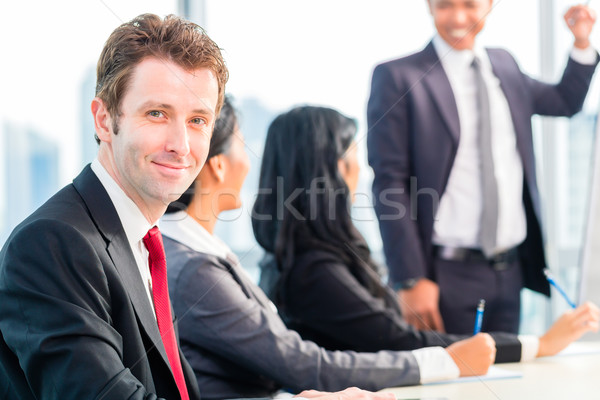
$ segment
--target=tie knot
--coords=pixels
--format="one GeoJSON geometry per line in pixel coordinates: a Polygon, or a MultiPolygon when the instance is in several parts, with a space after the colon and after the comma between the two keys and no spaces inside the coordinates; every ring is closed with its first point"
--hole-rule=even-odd
{"type": "Polygon", "coordinates": [[[474,69],[479,70],[481,69],[481,60],[476,56],[475,56],[472,61],[471,65],[474,69]]]}
{"type": "Polygon", "coordinates": [[[162,236],[160,230],[155,226],[150,229],[143,239],[143,242],[147,249],[149,253],[149,258],[156,260],[165,258],[162,236]]]}

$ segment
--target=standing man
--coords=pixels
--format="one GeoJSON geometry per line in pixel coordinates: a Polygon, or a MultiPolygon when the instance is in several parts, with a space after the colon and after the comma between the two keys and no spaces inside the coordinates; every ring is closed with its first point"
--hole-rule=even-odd
{"type": "Polygon", "coordinates": [[[151,14],[144,14],[117,28],[108,39],[98,62],[96,96],[91,105],[99,147],[97,159],[87,166],[74,181],[56,194],[15,229],[0,253],[0,397],[15,399],[200,399],[195,376],[179,349],[168,297],[163,249],[156,223],[171,202],[187,189],[198,174],[206,159],[213,126],[222,104],[228,73],[219,48],[197,25],[174,16],[163,19],[151,14]]]}
{"type": "Polygon", "coordinates": [[[482,330],[519,332],[520,290],[524,286],[547,295],[550,291],[542,271],[545,266],[540,220],[539,195],[536,182],[531,115],[571,116],[581,109],[599,57],[590,45],[589,35],[595,22],[594,12],[584,6],[573,6],[564,17],[576,41],[559,84],[543,83],[522,73],[512,56],[504,50],[479,48],[475,40],[492,8],[492,0],[427,0],[437,34],[425,49],[415,54],[378,65],[374,71],[368,109],[368,139],[369,161],[375,173],[373,188],[385,253],[390,272],[390,283],[398,292],[400,304],[407,320],[418,328],[460,333],[472,332],[479,298],[487,301],[482,330]]]}

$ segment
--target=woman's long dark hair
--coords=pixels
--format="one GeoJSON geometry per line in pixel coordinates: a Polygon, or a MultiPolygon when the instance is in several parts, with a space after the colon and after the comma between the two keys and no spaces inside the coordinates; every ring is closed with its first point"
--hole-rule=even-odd
{"type": "MultiPolygon", "coordinates": [[[[227,153],[232,143],[232,138],[238,124],[237,112],[232,103],[232,98],[229,96],[225,96],[224,103],[215,124],[211,138],[209,150],[206,161],[215,156],[220,154],[227,153]]],[[[195,189],[195,180],[188,189],[183,193],[179,199],[169,204],[166,213],[173,213],[178,211],[187,209],[193,197],[195,189]]]]}
{"type": "Polygon", "coordinates": [[[295,108],[277,117],[269,127],[260,171],[259,192],[253,208],[252,223],[255,236],[258,242],[266,251],[274,254],[281,274],[279,285],[283,284],[295,258],[307,251],[322,250],[333,254],[346,263],[374,294],[381,294],[381,286],[367,244],[352,222],[350,214],[350,192],[338,169],[338,162],[353,142],[356,131],[356,122],[332,109],[320,107],[304,106],[295,108]]]}

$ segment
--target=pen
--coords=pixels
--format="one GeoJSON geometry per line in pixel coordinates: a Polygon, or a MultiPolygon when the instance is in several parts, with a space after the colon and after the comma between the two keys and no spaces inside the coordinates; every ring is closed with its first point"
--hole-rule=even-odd
{"type": "Polygon", "coordinates": [[[485,300],[481,299],[478,304],[476,312],[476,317],[473,335],[474,335],[478,334],[481,330],[482,322],[483,315],[485,307],[485,300]]]}
{"type": "Polygon", "coordinates": [[[553,278],[549,270],[547,268],[543,270],[546,277],[546,278],[551,285],[554,286],[566,301],[572,308],[576,308],[577,307],[575,303],[571,301],[567,294],[565,292],[556,282],[553,278]]]}

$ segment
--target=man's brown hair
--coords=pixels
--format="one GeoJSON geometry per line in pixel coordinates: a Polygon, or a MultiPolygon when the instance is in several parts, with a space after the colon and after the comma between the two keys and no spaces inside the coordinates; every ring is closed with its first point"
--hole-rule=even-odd
{"type": "MultiPolygon", "coordinates": [[[[173,62],[189,71],[201,68],[206,68],[212,71],[218,80],[218,98],[215,118],[219,113],[224,100],[225,86],[228,79],[228,72],[219,47],[212,41],[201,27],[196,24],[174,15],[169,15],[163,19],[153,14],[142,14],[114,30],[108,39],[103,49],[97,64],[97,75],[96,94],[104,103],[114,122],[113,129],[116,134],[121,102],[127,89],[134,68],[147,57],[154,57],[173,62]]],[[[100,142],[96,135],[96,142],[100,142]]]]}

